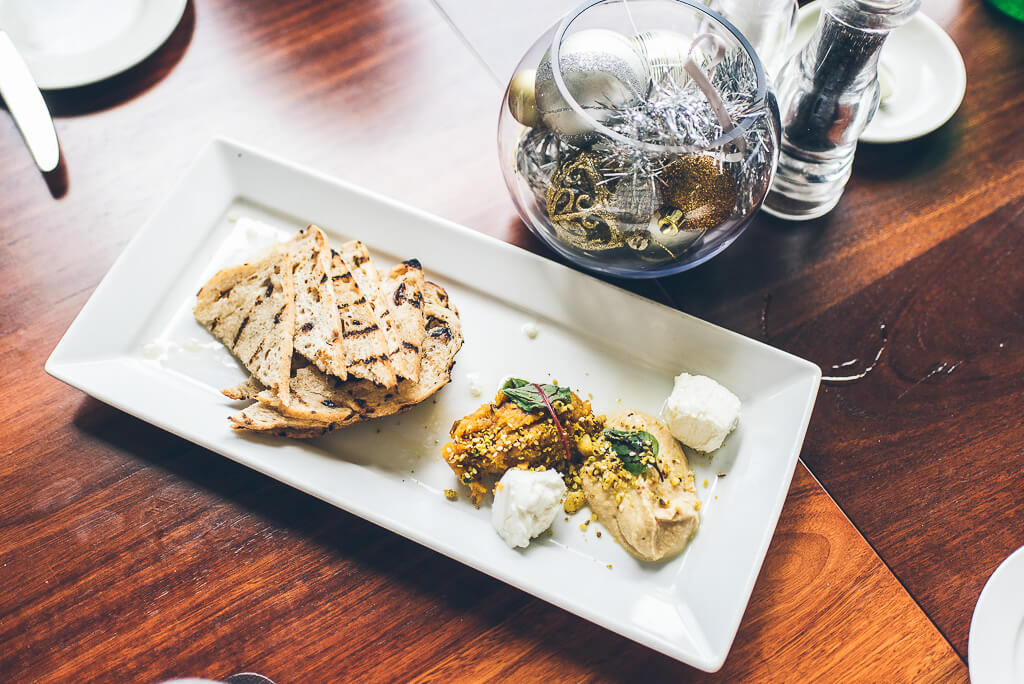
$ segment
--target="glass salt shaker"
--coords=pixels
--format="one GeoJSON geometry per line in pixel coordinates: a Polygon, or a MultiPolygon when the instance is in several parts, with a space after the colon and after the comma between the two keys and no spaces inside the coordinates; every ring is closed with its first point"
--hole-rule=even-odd
{"type": "Polygon", "coordinates": [[[805,220],[819,217],[831,211],[839,201],[849,178],[858,138],[874,114],[879,100],[878,57],[889,32],[903,24],[917,11],[920,0],[836,0],[823,11],[813,35],[804,48],[787,62],[776,80],[776,93],[780,107],[782,126],[781,152],[775,178],[762,208],[770,214],[792,220],[805,220]]]}
{"type": "Polygon", "coordinates": [[[796,27],[798,6],[797,0],[712,0],[711,8],[719,13],[743,33],[754,48],[770,78],[775,79],[784,63],[787,50],[796,27]]]}

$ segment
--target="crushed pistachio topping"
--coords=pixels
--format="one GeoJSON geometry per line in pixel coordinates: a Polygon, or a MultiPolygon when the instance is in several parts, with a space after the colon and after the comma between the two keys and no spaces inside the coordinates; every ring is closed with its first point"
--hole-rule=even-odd
{"type": "MultiPolygon", "coordinates": [[[[563,508],[566,513],[573,514],[580,510],[585,504],[585,498],[581,489],[569,491],[563,504],[563,508]]],[[[568,517],[566,517],[566,521],[568,521],[568,517]]]]}

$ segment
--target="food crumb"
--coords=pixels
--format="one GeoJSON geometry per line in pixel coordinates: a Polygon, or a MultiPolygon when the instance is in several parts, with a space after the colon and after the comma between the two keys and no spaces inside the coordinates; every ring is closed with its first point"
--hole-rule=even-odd
{"type": "Polygon", "coordinates": [[[695,502],[694,507],[696,510],[700,510],[701,508],[702,502],[699,500],[695,502]]]}
{"type": "Polygon", "coordinates": [[[609,569],[612,569],[613,567],[613,565],[609,563],[605,566],[609,569]]]}
{"type": "Polygon", "coordinates": [[[599,538],[602,537],[602,532],[599,530],[597,530],[596,532],[596,536],[599,538]]]}
{"type": "Polygon", "coordinates": [[[467,379],[469,383],[469,392],[472,396],[477,397],[482,395],[483,391],[482,385],[480,383],[480,377],[479,373],[467,373],[467,379]]]}
{"type": "Polygon", "coordinates": [[[590,523],[590,520],[586,520],[579,526],[582,531],[586,531],[590,523]]]}
{"type": "Polygon", "coordinates": [[[452,489],[445,489],[444,492],[445,497],[450,501],[455,501],[458,497],[456,490],[452,489]]]}
{"type": "Polygon", "coordinates": [[[592,512],[591,515],[591,521],[597,521],[598,517],[596,513],[597,512],[592,512]]]}
{"type": "Polygon", "coordinates": [[[722,472],[718,472],[720,473],[717,473],[717,477],[722,478],[726,477],[726,473],[722,472]]]}
{"type": "Polygon", "coordinates": [[[534,339],[538,336],[539,330],[537,325],[533,322],[529,322],[524,324],[521,329],[523,334],[530,339],[534,339]]]}
{"type": "Polygon", "coordinates": [[[705,478],[703,482],[703,487],[706,488],[708,487],[708,478],[705,478]]]}

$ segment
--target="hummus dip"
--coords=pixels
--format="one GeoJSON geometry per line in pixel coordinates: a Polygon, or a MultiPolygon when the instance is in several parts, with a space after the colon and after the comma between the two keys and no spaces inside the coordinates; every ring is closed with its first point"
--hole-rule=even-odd
{"type": "Polygon", "coordinates": [[[587,502],[600,521],[630,554],[642,560],[657,561],[677,554],[684,549],[698,527],[700,502],[696,494],[694,478],[681,447],[664,424],[654,417],[638,411],[625,410],[608,418],[607,427],[629,431],[645,431],[656,438],[659,447],[655,463],[638,475],[631,474],[614,454],[607,453],[601,457],[588,460],[582,470],[582,486],[587,502]]]}

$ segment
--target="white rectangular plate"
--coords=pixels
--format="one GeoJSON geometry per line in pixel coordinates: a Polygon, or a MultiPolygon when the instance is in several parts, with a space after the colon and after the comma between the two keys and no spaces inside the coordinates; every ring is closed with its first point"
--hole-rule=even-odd
{"type": "Polygon", "coordinates": [[[725,662],[783,506],[817,391],[821,371],[809,362],[650,301],[481,234],[233,142],[217,140],[206,149],[171,196],[127,246],[49,358],[47,372],[109,404],[402,535],[643,644],[702,669],[714,672],[725,662]],[[350,428],[310,442],[243,435],[230,429],[227,416],[240,408],[217,391],[244,378],[243,371],[191,316],[195,293],[213,271],[235,258],[249,225],[238,217],[253,218],[289,234],[311,222],[323,227],[335,245],[354,236],[364,241],[382,266],[414,256],[422,261],[428,277],[445,287],[461,314],[466,339],[449,386],[409,413],[350,428]],[[683,370],[715,378],[738,395],[743,404],[740,425],[713,458],[689,453],[702,505],[702,526],[682,556],[654,565],[633,560],[606,534],[596,537],[597,523],[581,531],[587,508],[568,521],[558,515],[551,536],[542,536],[526,550],[510,550],[491,528],[488,509],[475,510],[465,497],[449,503],[442,490],[459,486],[439,455],[451,423],[488,399],[509,374],[545,382],[552,378],[592,397],[597,413],[628,407],[656,414],[676,375],[683,370]],[[472,375],[485,390],[482,397],[470,393],[472,375]],[[540,332],[531,340],[521,330],[533,322],[540,332]]]}

